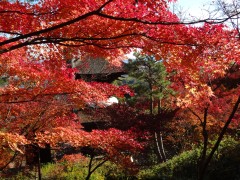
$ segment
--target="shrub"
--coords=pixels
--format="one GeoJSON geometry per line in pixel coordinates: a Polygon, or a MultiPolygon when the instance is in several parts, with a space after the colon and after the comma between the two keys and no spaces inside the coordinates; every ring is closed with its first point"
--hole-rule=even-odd
{"type": "MultiPolygon", "coordinates": [[[[41,170],[42,179],[45,180],[85,180],[88,174],[88,170],[89,158],[83,157],[85,156],[75,155],[67,155],[60,161],[55,163],[51,163],[42,165],[41,170]]],[[[136,177],[131,175],[130,174],[126,169],[121,168],[117,165],[113,163],[108,161],[101,166],[92,174],[91,175],[90,179],[93,180],[131,180],[136,179],[136,177]]],[[[38,175],[35,168],[34,170],[27,169],[26,171],[20,172],[16,175],[12,176],[9,180],[13,179],[26,180],[37,179],[38,175]]],[[[102,162],[98,160],[94,160],[94,166],[100,162],[102,162]]]]}
{"type": "Polygon", "coordinates": [[[43,179],[60,179],[62,173],[64,169],[64,166],[62,164],[58,164],[51,163],[47,164],[43,166],[42,165],[41,171],[43,179]]]}
{"type": "MultiPolygon", "coordinates": [[[[142,170],[138,175],[138,179],[150,179],[169,180],[174,179],[181,180],[193,180],[197,179],[197,170],[198,168],[197,163],[201,152],[201,148],[196,148],[190,151],[186,151],[179,155],[174,157],[166,162],[159,165],[153,166],[150,168],[142,170]]],[[[240,158],[239,154],[240,150],[240,143],[231,138],[225,138],[222,142],[218,149],[218,150],[213,159],[209,165],[207,173],[205,179],[220,179],[218,180],[225,179],[231,179],[235,180],[240,179],[240,158]]]]}
{"type": "MultiPolygon", "coordinates": [[[[47,180],[52,180],[56,179],[56,180],[60,179],[69,180],[85,180],[86,176],[87,178],[88,170],[88,162],[86,158],[85,159],[81,158],[83,160],[81,161],[76,160],[71,161],[67,161],[66,159],[71,159],[72,160],[72,157],[68,156],[65,160],[62,161],[57,163],[44,165],[42,168],[42,179],[47,180]]],[[[95,170],[97,171],[92,174],[90,179],[95,180],[100,180],[104,179],[104,175],[102,174],[101,170],[95,170]]]]}
{"type": "Polygon", "coordinates": [[[216,156],[211,163],[209,169],[208,174],[208,178],[211,179],[216,179],[221,180],[230,179],[235,180],[240,179],[240,158],[239,154],[240,150],[240,142],[238,142],[231,138],[226,138],[221,144],[219,147],[218,151],[216,154],[216,156]]]}
{"type": "Polygon", "coordinates": [[[115,164],[111,162],[107,162],[107,163],[103,165],[104,166],[100,169],[102,169],[102,173],[104,174],[104,179],[107,180],[133,180],[137,179],[137,178],[125,169],[119,167],[115,164]]]}
{"type": "Polygon", "coordinates": [[[145,170],[141,171],[138,175],[139,180],[140,179],[156,179],[163,180],[168,179],[166,180],[172,179],[176,179],[174,178],[178,177],[178,179],[196,179],[197,165],[197,160],[200,153],[200,151],[198,150],[193,150],[191,151],[187,151],[178,156],[176,156],[166,162],[159,165],[153,166],[152,168],[145,170]]]}

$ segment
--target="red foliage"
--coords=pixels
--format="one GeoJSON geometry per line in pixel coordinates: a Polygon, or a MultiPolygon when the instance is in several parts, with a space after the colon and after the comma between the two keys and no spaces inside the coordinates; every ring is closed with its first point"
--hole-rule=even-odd
{"type": "MultiPolygon", "coordinates": [[[[234,30],[229,30],[222,25],[205,23],[202,27],[187,26],[179,22],[178,17],[170,11],[166,0],[131,0],[127,1],[119,0],[40,0],[37,4],[25,3],[18,1],[0,1],[0,76],[4,82],[0,89],[0,117],[1,147],[9,146],[11,149],[20,151],[16,144],[37,143],[49,143],[56,145],[61,142],[68,143],[74,146],[83,146],[90,145],[104,150],[113,158],[125,149],[133,149],[140,146],[133,139],[130,133],[111,129],[107,131],[95,131],[88,133],[79,130],[81,127],[77,117],[72,114],[72,109],[84,109],[87,104],[101,102],[111,95],[122,96],[130,91],[126,88],[100,83],[87,83],[81,80],[74,80],[74,69],[68,68],[65,62],[76,57],[84,59],[85,56],[103,57],[116,63],[133,48],[142,48],[143,52],[154,54],[164,60],[168,72],[172,74],[172,87],[176,92],[176,106],[192,108],[201,115],[204,109],[208,107],[213,119],[223,121],[231,110],[231,106],[240,94],[239,84],[230,89],[213,83],[215,79],[227,77],[232,64],[240,66],[239,52],[240,45],[234,30]],[[12,140],[16,137],[16,141],[12,140]]],[[[237,79],[239,74],[235,74],[233,78],[237,79]]]]}

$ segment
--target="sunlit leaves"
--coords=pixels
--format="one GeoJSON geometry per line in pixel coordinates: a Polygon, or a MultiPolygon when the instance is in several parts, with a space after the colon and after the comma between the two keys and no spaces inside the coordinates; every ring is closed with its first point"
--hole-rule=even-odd
{"type": "Polygon", "coordinates": [[[24,152],[20,149],[20,147],[19,146],[28,144],[29,143],[24,136],[21,136],[17,134],[6,133],[4,132],[0,132],[0,144],[1,148],[0,150],[5,149],[9,147],[12,151],[18,151],[22,153],[24,152]]]}
{"type": "MultiPolygon", "coordinates": [[[[171,87],[177,92],[174,97],[175,104],[183,108],[190,107],[199,112],[208,107],[211,114],[211,125],[217,119],[219,123],[225,118],[224,114],[229,114],[231,107],[239,93],[239,83],[229,87],[223,78],[239,79],[239,74],[229,74],[232,64],[239,65],[239,41],[236,37],[236,31],[228,29],[222,25],[206,24],[200,27],[192,27],[180,23],[178,17],[169,11],[167,1],[161,0],[156,1],[148,0],[129,1],[117,0],[79,0],[75,1],[69,0],[60,1],[54,0],[42,0],[35,4],[17,2],[13,3],[6,1],[0,1],[0,54],[0,76],[5,80],[5,84],[0,88],[0,102],[1,112],[0,130],[4,132],[0,134],[2,148],[6,146],[12,150],[19,151],[18,144],[23,145],[29,141],[43,145],[47,143],[56,146],[60,143],[68,143],[75,147],[84,146],[89,146],[102,149],[112,157],[120,152],[130,149],[140,147],[129,132],[124,132],[112,129],[108,131],[95,131],[88,133],[81,130],[79,118],[73,114],[73,110],[80,110],[93,103],[98,106],[111,95],[122,97],[126,94],[133,94],[127,87],[117,87],[109,84],[93,82],[89,83],[82,80],[74,80],[74,74],[76,70],[69,67],[65,62],[77,58],[82,60],[89,56],[94,57],[102,57],[116,64],[133,48],[140,48],[142,53],[153,54],[162,60],[170,76],[171,87]]],[[[160,83],[153,87],[157,89],[160,83]]]]}
{"type": "Polygon", "coordinates": [[[36,143],[43,144],[48,143],[56,147],[62,143],[67,143],[74,147],[83,147],[87,146],[103,150],[109,158],[116,159],[116,156],[121,156],[122,153],[127,151],[129,152],[133,152],[138,149],[142,147],[141,144],[136,141],[131,131],[122,131],[115,129],[111,129],[103,131],[104,130],[95,130],[89,133],[82,130],[76,129],[71,128],[73,127],[59,127],[43,133],[36,133],[36,143]]]}

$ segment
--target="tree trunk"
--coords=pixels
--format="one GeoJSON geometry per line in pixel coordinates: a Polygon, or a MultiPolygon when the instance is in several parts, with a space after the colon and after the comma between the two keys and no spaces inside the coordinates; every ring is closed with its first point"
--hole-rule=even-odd
{"type": "Polygon", "coordinates": [[[92,153],[90,156],[90,159],[88,167],[88,173],[86,179],[87,180],[89,180],[92,173],[91,168],[92,170],[92,163],[94,156],[92,153]]]}
{"type": "Polygon", "coordinates": [[[166,156],[163,144],[162,138],[162,134],[159,132],[154,132],[154,137],[156,146],[156,150],[159,161],[160,162],[166,162],[166,156]]]}
{"type": "Polygon", "coordinates": [[[207,120],[208,108],[205,108],[204,113],[204,119],[202,123],[201,122],[202,129],[203,143],[203,147],[201,155],[199,159],[199,161],[198,174],[199,178],[204,174],[203,169],[207,155],[208,138],[208,133],[206,128],[207,124],[207,120]]]}
{"type": "Polygon", "coordinates": [[[156,154],[158,158],[158,162],[162,162],[163,161],[163,157],[161,152],[158,139],[158,135],[157,134],[159,133],[155,132],[154,133],[154,137],[156,149],[155,152],[156,150],[156,154]]]}
{"type": "Polygon", "coordinates": [[[210,153],[205,159],[202,163],[199,169],[200,169],[199,174],[198,180],[199,178],[199,180],[203,180],[207,170],[207,168],[214,154],[218,148],[226,132],[229,125],[234,117],[235,114],[238,109],[238,107],[240,103],[240,97],[239,95],[238,99],[235,104],[230,115],[229,116],[229,117],[221,131],[216,142],[213,147],[210,153]]]}
{"type": "MultiPolygon", "coordinates": [[[[164,148],[162,135],[161,131],[157,133],[157,137],[160,150],[160,152],[162,156],[162,161],[165,162],[166,162],[166,154],[164,148]]],[[[162,111],[161,108],[161,98],[158,98],[158,115],[160,115],[162,111]]],[[[160,123],[160,126],[163,126],[162,121],[162,119],[159,119],[160,123]]],[[[162,91],[161,88],[160,90],[162,91]]]]}
{"type": "Polygon", "coordinates": [[[101,166],[106,162],[107,162],[107,159],[106,159],[99,163],[93,168],[93,160],[94,156],[92,153],[90,156],[90,159],[88,167],[88,174],[86,178],[84,179],[89,180],[93,172],[94,173],[96,170],[97,169],[101,166]]]}
{"type": "Polygon", "coordinates": [[[41,162],[40,153],[40,149],[38,146],[38,161],[37,165],[38,173],[38,180],[41,180],[42,179],[41,172],[41,162]]]}
{"type": "Polygon", "coordinates": [[[163,161],[166,162],[166,154],[164,148],[162,136],[162,133],[158,133],[160,146],[161,154],[162,152],[163,161]]]}

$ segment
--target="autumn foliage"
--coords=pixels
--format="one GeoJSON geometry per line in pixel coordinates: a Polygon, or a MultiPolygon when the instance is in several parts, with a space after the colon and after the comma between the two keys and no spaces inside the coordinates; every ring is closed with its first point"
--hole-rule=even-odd
{"type": "Polygon", "coordinates": [[[208,140],[204,133],[209,130],[208,125],[217,129],[221,134],[221,129],[227,124],[226,129],[229,125],[233,128],[239,124],[239,69],[240,65],[239,54],[240,45],[236,30],[209,20],[202,21],[202,26],[189,26],[195,22],[187,23],[181,22],[178,17],[169,10],[169,3],[175,1],[155,0],[79,0],[75,1],[67,0],[40,0],[35,2],[25,1],[0,1],[0,71],[1,82],[0,93],[0,153],[5,155],[0,160],[0,170],[12,156],[11,150],[24,153],[24,145],[31,144],[43,147],[46,143],[56,147],[63,143],[68,143],[74,147],[89,146],[102,149],[111,159],[124,155],[120,153],[129,150],[135,150],[141,146],[132,132],[113,129],[102,131],[84,132],[80,123],[81,119],[72,111],[77,110],[83,110],[92,103],[96,104],[101,108],[101,103],[111,96],[123,97],[131,92],[126,86],[120,87],[105,83],[89,82],[74,79],[77,69],[69,67],[66,62],[75,58],[82,59],[90,56],[104,58],[113,64],[118,64],[134,48],[140,48],[142,53],[153,54],[164,63],[167,71],[170,75],[171,87],[176,93],[173,98],[173,108],[179,107],[192,113],[191,119],[198,122],[203,129],[202,137],[208,140]],[[229,85],[226,80],[234,82],[229,85]]]}

